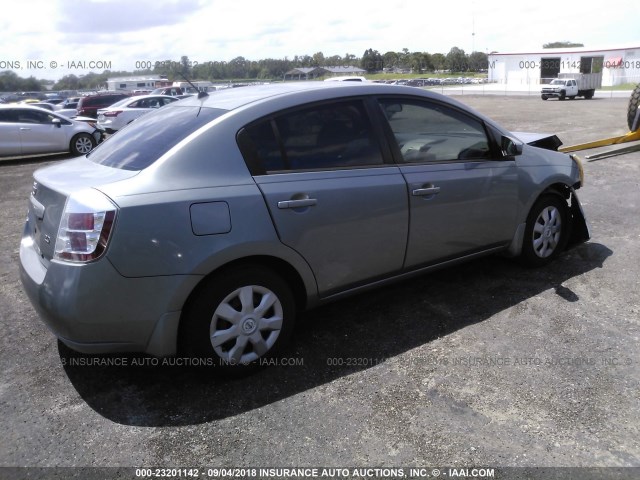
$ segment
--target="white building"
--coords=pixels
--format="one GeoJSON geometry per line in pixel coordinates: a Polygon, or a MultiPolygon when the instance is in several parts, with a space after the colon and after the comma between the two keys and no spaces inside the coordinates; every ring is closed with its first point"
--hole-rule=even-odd
{"type": "Polygon", "coordinates": [[[167,80],[166,76],[150,75],[145,76],[120,77],[112,78],[107,79],[107,90],[112,91],[125,91],[129,92],[138,91],[150,91],[160,87],[171,86],[171,82],[167,80]]]}
{"type": "Polygon", "coordinates": [[[509,84],[532,85],[537,85],[548,82],[560,73],[602,73],[602,86],[611,86],[632,83],[640,83],[640,46],[630,47],[630,46],[621,47],[590,49],[585,47],[545,49],[535,52],[511,53],[492,53],[488,55],[489,66],[488,75],[489,82],[509,84]]]}

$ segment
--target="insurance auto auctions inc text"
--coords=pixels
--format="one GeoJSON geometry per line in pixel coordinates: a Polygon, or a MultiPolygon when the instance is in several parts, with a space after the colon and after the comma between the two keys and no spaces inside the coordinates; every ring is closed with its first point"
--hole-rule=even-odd
{"type": "Polygon", "coordinates": [[[241,469],[225,468],[215,468],[206,470],[209,477],[222,478],[276,478],[280,479],[299,478],[362,479],[433,478],[446,477],[459,478],[495,478],[495,468],[448,468],[444,469],[430,468],[385,468],[379,467],[361,468],[245,468],[241,469]]]}

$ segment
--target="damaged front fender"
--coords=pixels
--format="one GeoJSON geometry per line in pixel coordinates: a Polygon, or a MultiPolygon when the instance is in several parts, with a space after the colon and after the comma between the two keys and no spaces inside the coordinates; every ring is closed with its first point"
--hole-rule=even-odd
{"type": "Polygon", "coordinates": [[[571,188],[570,208],[571,220],[571,225],[570,234],[567,245],[567,249],[587,241],[591,238],[590,230],[580,202],[574,188],[571,188]]]}

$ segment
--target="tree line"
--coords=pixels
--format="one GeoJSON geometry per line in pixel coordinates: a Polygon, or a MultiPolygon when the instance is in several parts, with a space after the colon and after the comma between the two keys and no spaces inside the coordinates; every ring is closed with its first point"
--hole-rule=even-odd
{"type": "MultiPolygon", "coordinates": [[[[230,80],[276,80],[284,78],[285,73],[296,68],[305,68],[339,66],[350,66],[362,68],[369,74],[387,71],[397,71],[421,74],[439,71],[462,72],[477,72],[486,71],[488,64],[487,54],[480,52],[466,53],[458,47],[453,47],[447,54],[422,52],[410,52],[406,47],[399,52],[389,51],[383,54],[373,49],[367,49],[361,57],[352,54],[325,56],[321,51],[311,55],[294,56],[294,58],[250,60],[240,56],[229,61],[191,62],[187,56],[182,56],[179,61],[171,60],[155,62],[147,68],[131,72],[125,71],[107,71],[79,76],[72,74],[63,77],[53,85],[53,90],[78,90],[103,88],[109,78],[142,75],[165,75],[171,81],[182,80],[183,75],[193,80],[223,81],[230,80]]],[[[43,90],[45,81],[33,78],[21,79],[13,71],[0,72],[0,91],[34,91],[43,90]]]]}

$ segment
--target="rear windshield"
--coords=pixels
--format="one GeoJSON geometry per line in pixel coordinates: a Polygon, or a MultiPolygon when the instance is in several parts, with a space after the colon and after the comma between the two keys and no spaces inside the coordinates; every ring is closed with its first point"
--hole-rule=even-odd
{"type": "Polygon", "coordinates": [[[193,132],[226,112],[226,110],[190,106],[163,108],[138,118],[131,124],[108,139],[87,155],[90,160],[101,165],[128,170],[141,170],[152,164],[165,153],[193,132]]]}

